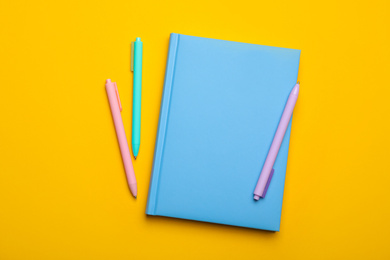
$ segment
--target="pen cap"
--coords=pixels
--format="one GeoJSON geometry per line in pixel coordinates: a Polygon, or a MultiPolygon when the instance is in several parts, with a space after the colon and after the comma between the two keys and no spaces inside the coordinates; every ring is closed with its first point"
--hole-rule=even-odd
{"type": "Polygon", "coordinates": [[[118,90],[116,82],[111,82],[110,78],[109,80],[108,78],[106,81],[106,89],[114,89],[115,94],[118,107],[121,113],[122,110],[122,107],[120,99],[118,90]]]}
{"type": "Polygon", "coordinates": [[[254,200],[256,200],[256,201],[260,199],[260,198],[264,198],[267,192],[272,178],[274,173],[274,169],[272,169],[269,175],[264,189],[262,193],[260,194],[255,192],[254,196],[254,200]]]}
{"type": "Polygon", "coordinates": [[[135,68],[136,66],[139,70],[141,65],[142,67],[142,60],[143,44],[140,37],[137,37],[135,42],[132,42],[131,45],[131,71],[133,71],[137,68],[135,68]]]}
{"type": "Polygon", "coordinates": [[[262,193],[261,197],[264,198],[267,192],[272,178],[274,173],[274,169],[272,169],[267,181],[263,194],[262,193]]]}

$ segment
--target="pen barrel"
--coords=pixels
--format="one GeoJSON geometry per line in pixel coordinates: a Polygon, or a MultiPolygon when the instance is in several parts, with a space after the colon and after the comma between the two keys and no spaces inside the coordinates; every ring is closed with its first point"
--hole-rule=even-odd
{"type": "MultiPolygon", "coordinates": [[[[112,115],[119,145],[123,163],[125,170],[128,182],[130,189],[132,184],[136,184],[136,180],[134,171],[131,159],[130,151],[128,145],[126,136],[122,119],[121,114],[119,108],[118,101],[114,87],[113,83],[107,83],[106,86],[106,90],[110,105],[112,115]]],[[[136,195],[136,191],[132,190],[131,191],[135,197],[136,195]]]]}
{"type": "Polygon", "coordinates": [[[134,41],[134,66],[133,73],[134,71],[133,78],[133,105],[132,128],[132,144],[133,152],[134,156],[137,156],[140,143],[140,139],[141,117],[141,103],[142,81],[142,63],[143,47],[143,43],[139,40],[134,41]]]}
{"type": "Polygon", "coordinates": [[[262,197],[274,164],[277,156],[286,131],[292,116],[293,110],[297,100],[298,95],[299,85],[296,85],[291,92],[285,107],[276,132],[263,167],[258,181],[255,189],[254,194],[262,197]]]}

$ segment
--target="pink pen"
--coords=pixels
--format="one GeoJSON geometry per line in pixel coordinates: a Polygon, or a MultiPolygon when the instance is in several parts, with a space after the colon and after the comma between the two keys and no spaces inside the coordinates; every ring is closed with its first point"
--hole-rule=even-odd
{"type": "Polygon", "coordinates": [[[129,149],[124,128],[122,120],[121,115],[122,108],[116,83],[111,82],[111,80],[107,78],[106,83],[106,89],[111,109],[113,119],[116,131],[120,149],[125,170],[129,187],[132,193],[135,198],[137,197],[137,184],[133,167],[129,149]]]}
{"type": "Polygon", "coordinates": [[[299,89],[299,81],[293,88],[290,94],[281,118],[275,135],[266,159],[259,178],[254,192],[254,199],[258,201],[260,197],[264,198],[274,172],[274,170],[272,169],[277,156],[291,117],[298,97],[299,89]]]}

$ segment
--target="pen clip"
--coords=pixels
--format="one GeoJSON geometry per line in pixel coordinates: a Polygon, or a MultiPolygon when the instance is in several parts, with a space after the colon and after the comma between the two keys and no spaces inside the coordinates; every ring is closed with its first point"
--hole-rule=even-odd
{"type": "Polygon", "coordinates": [[[131,71],[134,71],[134,42],[131,42],[131,71]]]}
{"type": "Polygon", "coordinates": [[[270,184],[270,182],[272,178],[274,173],[274,169],[272,167],[272,169],[269,176],[265,187],[263,193],[260,197],[264,198],[266,194],[270,184]]]}
{"type": "Polygon", "coordinates": [[[114,82],[114,86],[117,99],[118,103],[118,104],[120,111],[122,111],[122,107],[121,102],[119,96],[119,94],[116,82],[114,82]]]}

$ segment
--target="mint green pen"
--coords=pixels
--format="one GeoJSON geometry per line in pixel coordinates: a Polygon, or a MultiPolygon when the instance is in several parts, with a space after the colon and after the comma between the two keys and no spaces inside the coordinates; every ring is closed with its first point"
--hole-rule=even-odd
{"type": "Polygon", "coordinates": [[[141,118],[141,103],[142,81],[142,62],[143,44],[141,41],[140,37],[137,37],[135,42],[132,42],[131,67],[132,72],[133,70],[133,107],[132,114],[133,112],[132,119],[132,149],[134,157],[136,158],[138,154],[140,146],[140,140],[141,118]]]}

